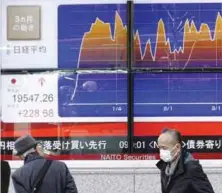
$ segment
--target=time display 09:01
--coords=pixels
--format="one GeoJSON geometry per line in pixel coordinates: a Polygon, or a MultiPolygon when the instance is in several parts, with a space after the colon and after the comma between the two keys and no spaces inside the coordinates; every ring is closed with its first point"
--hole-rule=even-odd
{"type": "Polygon", "coordinates": [[[15,103],[28,103],[26,102],[36,103],[40,102],[41,103],[50,103],[54,101],[54,97],[53,94],[48,94],[42,93],[44,94],[13,94],[12,96],[14,104],[15,103]]]}

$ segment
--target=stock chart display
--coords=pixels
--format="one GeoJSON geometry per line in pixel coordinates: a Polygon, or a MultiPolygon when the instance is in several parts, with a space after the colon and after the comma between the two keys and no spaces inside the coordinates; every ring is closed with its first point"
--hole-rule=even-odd
{"type": "MultiPolygon", "coordinates": [[[[222,67],[222,42],[221,38],[222,34],[221,29],[222,22],[221,11],[221,3],[181,3],[179,4],[135,4],[134,35],[134,46],[135,68],[157,68],[161,69],[172,68],[178,69],[197,68],[211,68],[222,67]]],[[[127,33],[126,24],[126,5],[61,5],[58,9],[59,19],[58,23],[59,29],[59,40],[58,44],[59,64],[59,68],[122,68],[126,67],[126,49],[127,45],[126,38],[127,33]],[[84,18],[79,21],[79,17],[84,18]]]]}
{"type": "Polygon", "coordinates": [[[59,111],[59,115],[62,117],[113,117],[127,117],[127,77],[126,73],[114,73],[80,74],[74,73],[76,74],[66,75],[60,76],[58,83],[58,91],[59,95],[58,99],[59,111]]]}
{"type": "MultiPolygon", "coordinates": [[[[55,3],[52,1],[42,2],[37,5],[33,3],[28,6],[17,5],[13,0],[6,1],[4,0],[2,4],[2,36],[1,38],[3,47],[2,52],[2,68],[7,69],[20,69],[24,68],[31,69],[45,68],[56,69],[105,69],[109,68],[113,69],[123,69],[127,67],[126,63],[127,49],[127,19],[126,17],[127,7],[124,1],[106,4],[82,4],[78,2],[71,4],[65,1],[55,3]]],[[[155,4],[142,3],[134,5],[134,68],[165,69],[189,69],[216,68],[222,66],[222,52],[221,27],[222,23],[221,10],[221,3],[171,3],[165,4],[156,2],[155,4]]]]}
{"type": "Polygon", "coordinates": [[[58,8],[58,67],[61,68],[95,68],[99,69],[110,68],[126,68],[127,44],[126,11],[126,4],[101,4],[97,5],[93,4],[85,5],[60,5],[58,8]]]}
{"type": "Polygon", "coordinates": [[[197,68],[211,68],[222,67],[222,34],[221,27],[222,23],[221,10],[221,3],[179,3],[177,4],[140,4],[135,6],[135,22],[134,26],[136,31],[135,38],[135,56],[136,60],[135,65],[136,68],[174,68],[178,69],[197,68]],[[146,15],[152,15],[152,17],[143,17],[146,15]]]}
{"type": "MultiPolygon", "coordinates": [[[[180,117],[207,117],[214,116],[219,118],[222,114],[221,103],[222,105],[222,88],[221,84],[222,78],[222,73],[143,73],[134,73],[134,114],[135,118],[140,117],[180,117]]],[[[60,76],[58,85],[59,89],[59,95],[58,99],[59,105],[59,113],[61,117],[96,117],[94,116],[105,117],[113,116],[120,117],[127,117],[127,74],[122,73],[102,74],[67,74],[60,76]]]]}
{"type": "Polygon", "coordinates": [[[222,114],[221,108],[222,100],[222,78],[221,73],[135,73],[135,85],[134,89],[135,103],[135,116],[152,117],[159,117],[174,116],[178,117],[205,116],[216,116],[220,117],[222,114]]]}
{"type": "MultiPolygon", "coordinates": [[[[42,142],[45,149],[56,152],[63,159],[135,159],[131,157],[118,157],[120,153],[126,153],[129,147],[127,125],[128,108],[127,71],[127,7],[124,1],[117,2],[113,0],[108,4],[99,3],[95,4],[91,2],[84,4],[80,2],[53,1],[41,2],[37,4],[30,2],[29,6],[18,5],[12,0],[2,2],[2,34],[1,41],[3,46],[1,60],[3,69],[46,69],[50,70],[43,73],[23,74],[9,74],[1,76],[2,88],[1,92],[2,104],[2,132],[1,149],[6,156],[12,151],[14,138],[29,131],[35,137],[42,142]],[[107,153],[115,155],[113,157],[100,157],[107,153]]],[[[171,72],[164,73],[144,72],[139,69],[206,69],[222,67],[222,20],[221,3],[164,3],[134,3],[134,83],[132,87],[134,94],[134,136],[133,143],[134,153],[146,156],[138,159],[158,159],[157,137],[162,128],[168,127],[180,130],[185,137],[183,146],[201,158],[221,158],[222,142],[222,124],[221,120],[222,110],[222,73],[184,72],[177,73],[171,72]]]]}

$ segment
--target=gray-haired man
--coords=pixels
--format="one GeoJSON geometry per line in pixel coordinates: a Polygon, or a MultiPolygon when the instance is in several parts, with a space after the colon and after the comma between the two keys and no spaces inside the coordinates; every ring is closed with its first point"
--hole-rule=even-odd
{"type": "Polygon", "coordinates": [[[161,170],[161,177],[162,193],[214,193],[213,188],[207,176],[204,172],[201,165],[200,165],[199,161],[194,159],[191,154],[182,149],[182,138],[180,132],[176,130],[172,129],[164,129],[160,135],[158,139],[158,144],[160,151],[160,156],[161,160],[157,163],[157,167],[161,170]]]}
{"type": "Polygon", "coordinates": [[[34,138],[29,135],[27,135],[17,139],[15,142],[15,155],[19,156],[20,158],[24,160],[24,165],[18,169],[12,174],[12,178],[14,186],[16,193],[28,193],[32,192],[45,193],[78,193],[74,180],[69,171],[65,163],[58,161],[53,161],[51,162],[40,156],[36,148],[38,143],[34,138]]]}

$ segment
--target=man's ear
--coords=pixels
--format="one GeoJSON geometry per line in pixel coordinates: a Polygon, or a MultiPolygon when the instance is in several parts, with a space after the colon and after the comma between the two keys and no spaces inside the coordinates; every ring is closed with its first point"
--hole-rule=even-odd
{"type": "Polygon", "coordinates": [[[177,145],[178,149],[182,149],[182,146],[179,142],[177,145]]]}

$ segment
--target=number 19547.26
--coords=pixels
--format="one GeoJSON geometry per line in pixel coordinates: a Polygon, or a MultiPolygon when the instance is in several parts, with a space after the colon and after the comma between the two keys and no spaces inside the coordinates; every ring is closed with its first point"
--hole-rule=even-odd
{"type": "Polygon", "coordinates": [[[38,102],[49,103],[54,101],[54,97],[53,94],[14,94],[13,96],[12,94],[13,102],[16,103],[21,103],[32,102],[30,103],[38,102]]]}

